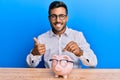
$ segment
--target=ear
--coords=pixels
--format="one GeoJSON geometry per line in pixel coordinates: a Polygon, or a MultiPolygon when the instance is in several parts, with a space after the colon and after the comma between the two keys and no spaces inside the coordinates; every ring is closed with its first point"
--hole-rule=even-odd
{"type": "Polygon", "coordinates": [[[67,60],[71,60],[71,58],[69,56],[65,55],[62,57],[67,60]]]}
{"type": "Polygon", "coordinates": [[[50,22],[50,17],[48,15],[48,19],[50,22]]]}
{"type": "Polygon", "coordinates": [[[66,17],[66,21],[68,22],[68,14],[66,17]]]}

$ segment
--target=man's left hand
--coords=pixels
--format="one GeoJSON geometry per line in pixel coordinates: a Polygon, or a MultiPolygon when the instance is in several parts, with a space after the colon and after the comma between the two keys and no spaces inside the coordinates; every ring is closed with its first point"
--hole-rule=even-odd
{"type": "Polygon", "coordinates": [[[64,49],[65,50],[66,50],[73,53],[77,56],[79,56],[83,55],[83,52],[79,47],[76,42],[72,41],[68,43],[64,49]]]}

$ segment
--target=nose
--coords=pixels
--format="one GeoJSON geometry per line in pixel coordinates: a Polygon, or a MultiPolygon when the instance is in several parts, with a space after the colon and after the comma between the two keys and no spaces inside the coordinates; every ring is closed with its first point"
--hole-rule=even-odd
{"type": "Polygon", "coordinates": [[[57,23],[58,22],[60,22],[60,19],[58,15],[56,18],[57,23]]]}

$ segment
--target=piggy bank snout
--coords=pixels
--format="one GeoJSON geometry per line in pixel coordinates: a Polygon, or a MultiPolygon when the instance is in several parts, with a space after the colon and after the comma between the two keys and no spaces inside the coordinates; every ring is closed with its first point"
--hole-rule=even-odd
{"type": "Polygon", "coordinates": [[[62,71],[63,69],[63,67],[58,63],[54,66],[56,71],[62,71]]]}
{"type": "Polygon", "coordinates": [[[73,67],[71,66],[73,63],[71,61],[63,59],[59,60],[58,60],[54,63],[53,61],[53,64],[54,70],[58,71],[62,71],[66,68],[68,68],[68,66],[71,67],[69,66],[73,67]]]}

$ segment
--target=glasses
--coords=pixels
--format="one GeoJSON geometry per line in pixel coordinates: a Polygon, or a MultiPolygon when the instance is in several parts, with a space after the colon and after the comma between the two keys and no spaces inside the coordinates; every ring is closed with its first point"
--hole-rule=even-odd
{"type": "Polygon", "coordinates": [[[57,15],[53,14],[49,16],[51,20],[55,20],[59,17],[60,20],[64,20],[67,15],[63,14],[57,15]]]}
{"type": "Polygon", "coordinates": [[[55,65],[59,63],[60,65],[64,67],[65,66],[66,66],[68,62],[74,63],[72,62],[74,61],[71,61],[63,59],[59,60],[55,59],[51,59],[48,61],[52,61],[54,63],[52,64],[56,64],[55,65]]]}

